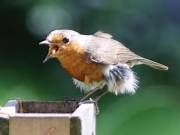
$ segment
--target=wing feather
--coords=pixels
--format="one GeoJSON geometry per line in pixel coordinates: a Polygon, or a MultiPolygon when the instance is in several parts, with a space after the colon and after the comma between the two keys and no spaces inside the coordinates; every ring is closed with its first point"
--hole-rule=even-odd
{"type": "MultiPolygon", "coordinates": [[[[90,45],[89,44],[87,49],[86,47],[86,53],[88,54],[91,61],[102,64],[116,64],[118,63],[127,64],[131,67],[133,67],[135,65],[144,64],[153,68],[161,70],[168,70],[168,67],[164,65],[153,61],[142,57],[136,54],[126,47],[121,43],[109,37],[110,38],[108,38],[104,36],[98,36],[94,35],[96,36],[91,36],[91,40],[89,41],[90,45]]],[[[99,34],[102,35],[102,34],[103,33],[99,34]]]]}
{"type": "Polygon", "coordinates": [[[126,63],[131,65],[134,62],[138,61],[139,59],[143,59],[143,58],[137,55],[131,51],[121,43],[117,41],[110,38],[106,38],[98,36],[92,36],[90,42],[89,42],[90,44],[86,50],[87,54],[88,54],[90,59],[95,62],[105,64],[113,64],[122,63],[126,63]]]}

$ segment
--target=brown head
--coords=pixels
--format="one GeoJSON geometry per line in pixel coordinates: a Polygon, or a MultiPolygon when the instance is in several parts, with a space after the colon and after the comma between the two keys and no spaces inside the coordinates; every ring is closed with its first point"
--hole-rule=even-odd
{"type": "Polygon", "coordinates": [[[41,45],[48,45],[49,47],[48,53],[46,57],[43,62],[45,62],[49,59],[52,58],[56,58],[61,53],[62,49],[67,47],[68,45],[72,43],[72,42],[75,38],[73,37],[80,35],[80,34],[74,31],[70,30],[56,30],[54,31],[53,31],[47,36],[46,40],[43,41],[38,44],[41,45]]]}

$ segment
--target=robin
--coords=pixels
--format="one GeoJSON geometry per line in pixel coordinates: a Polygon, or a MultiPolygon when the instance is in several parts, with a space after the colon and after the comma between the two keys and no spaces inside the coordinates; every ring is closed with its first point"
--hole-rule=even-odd
{"type": "Polygon", "coordinates": [[[83,91],[88,92],[81,101],[87,98],[93,93],[99,89],[102,89],[105,85],[108,89],[95,99],[97,100],[108,92],[112,92],[116,95],[126,93],[134,93],[138,87],[138,80],[135,73],[133,72],[132,67],[136,65],[140,65],[143,64],[159,70],[168,70],[168,67],[159,63],[153,61],[142,57],[136,54],[126,47],[123,44],[116,40],[114,40],[110,34],[99,31],[92,35],[84,35],[72,30],[53,30],[47,37],[44,41],[40,42],[40,45],[44,44],[49,46],[49,50],[44,62],[51,58],[57,58],[60,63],[65,70],[73,77],[74,84],[78,87],[83,91]]]}

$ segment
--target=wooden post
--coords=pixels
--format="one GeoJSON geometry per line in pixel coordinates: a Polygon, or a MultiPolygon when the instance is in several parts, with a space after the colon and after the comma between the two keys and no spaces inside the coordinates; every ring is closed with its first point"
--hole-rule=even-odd
{"type": "Polygon", "coordinates": [[[14,101],[9,101],[4,107],[0,108],[0,135],[94,135],[96,134],[95,130],[96,124],[96,114],[94,104],[92,103],[83,104],[79,105],[77,101],[73,101],[42,102],[38,101],[24,101],[12,100],[14,101]]]}

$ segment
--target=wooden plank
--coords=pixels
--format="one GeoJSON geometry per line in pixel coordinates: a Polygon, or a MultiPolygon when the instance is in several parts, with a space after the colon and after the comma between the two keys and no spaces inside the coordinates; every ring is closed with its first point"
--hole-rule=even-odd
{"type": "Polygon", "coordinates": [[[93,103],[82,104],[79,106],[78,102],[74,101],[50,101],[46,102],[36,101],[19,101],[13,100],[15,101],[9,101],[5,106],[5,107],[0,108],[0,135],[94,135],[96,134],[95,129],[96,115],[95,108],[93,103]],[[18,113],[21,112],[23,113],[18,113]]]}
{"type": "Polygon", "coordinates": [[[5,118],[7,116],[3,117],[1,114],[0,116],[0,135],[9,135],[9,119],[5,118]]]}
{"type": "Polygon", "coordinates": [[[81,135],[82,127],[81,125],[81,121],[79,117],[71,117],[70,122],[70,135],[81,135]]]}
{"type": "Polygon", "coordinates": [[[84,135],[96,135],[96,111],[95,107],[93,103],[88,103],[90,104],[83,104],[78,108],[76,110],[72,115],[73,116],[79,117],[81,121],[81,134],[84,135]]]}
{"type": "Polygon", "coordinates": [[[70,113],[74,112],[79,105],[77,101],[20,101],[19,103],[19,107],[18,112],[25,113],[70,113]]]}
{"type": "Polygon", "coordinates": [[[9,135],[70,135],[70,119],[67,117],[32,117],[34,116],[26,117],[20,117],[16,116],[11,118],[10,117],[9,128],[9,135]]]}

